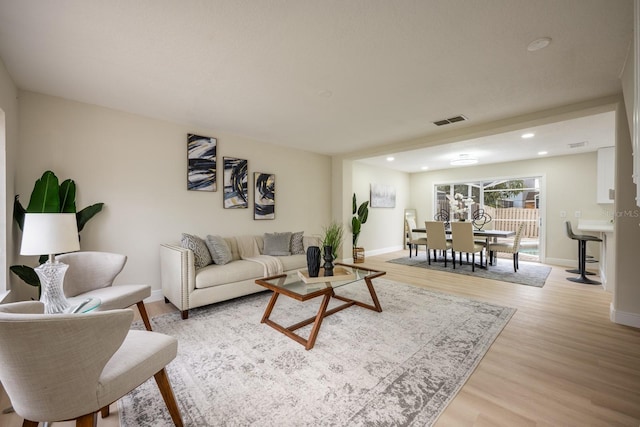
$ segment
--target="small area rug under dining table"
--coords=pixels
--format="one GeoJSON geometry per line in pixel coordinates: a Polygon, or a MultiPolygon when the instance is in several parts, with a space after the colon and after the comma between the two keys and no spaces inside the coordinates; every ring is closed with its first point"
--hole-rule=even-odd
{"type": "MultiPolygon", "coordinates": [[[[551,271],[551,267],[531,262],[520,261],[518,271],[514,272],[512,259],[498,258],[494,265],[490,265],[485,269],[476,267],[473,272],[470,263],[466,263],[466,259],[464,256],[462,266],[456,260],[456,269],[454,269],[450,257],[447,262],[447,267],[444,266],[443,258],[439,257],[437,262],[432,260],[431,265],[429,265],[425,252],[419,252],[417,256],[408,256],[394,259],[387,261],[393,263],[417,267],[432,270],[496,280],[518,284],[537,287],[543,287],[549,274],[551,271]]],[[[479,263],[479,256],[476,254],[476,263],[479,263]]]]}
{"type": "MultiPolygon", "coordinates": [[[[511,308],[432,291],[382,278],[373,281],[383,309],[380,313],[354,306],[324,319],[315,347],[309,350],[260,321],[271,293],[264,292],[190,311],[189,320],[181,320],[178,312],[155,317],[152,322],[155,331],[175,336],[179,342],[178,357],[166,368],[183,417],[187,426],[407,426],[429,426],[434,422],[464,384],[516,310],[511,308]]],[[[173,425],[155,383],[152,378],[118,402],[122,427],[167,426],[173,425]]],[[[321,299],[302,303],[281,296],[271,318],[285,326],[315,315],[321,299]]],[[[340,287],[337,293],[367,301],[368,294],[363,282],[340,287]]],[[[305,337],[308,330],[299,331],[305,337]]]]}

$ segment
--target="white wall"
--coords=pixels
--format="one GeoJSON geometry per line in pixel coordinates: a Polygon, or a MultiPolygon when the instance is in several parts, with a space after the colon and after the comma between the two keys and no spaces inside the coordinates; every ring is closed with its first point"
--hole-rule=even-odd
{"type": "MultiPolygon", "coordinates": [[[[411,174],[411,201],[416,208],[419,222],[433,217],[434,195],[433,189],[435,184],[493,179],[540,176],[544,178],[541,190],[546,196],[546,206],[541,206],[541,215],[546,224],[546,238],[545,247],[546,261],[550,263],[565,264],[577,261],[577,245],[565,235],[564,220],[571,220],[575,229],[578,219],[574,217],[575,211],[580,211],[583,219],[608,219],[608,210],[596,203],[596,152],[577,155],[542,158],[531,160],[451,169],[411,174]],[[566,219],[560,216],[561,211],[568,213],[566,219]]],[[[588,248],[594,255],[599,253],[599,247],[588,248]]]]}
{"type": "MultiPolygon", "coordinates": [[[[358,246],[365,247],[365,254],[377,254],[392,250],[402,249],[403,245],[404,219],[404,209],[410,207],[410,185],[409,174],[388,169],[384,169],[353,161],[353,191],[356,195],[358,205],[365,201],[370,199],[370,184],[376,184],[389,185],[394,187],[396,191],[396,208],[369,208],[369,215],[367,223],[362,226],[358,246]]],[[[349,205],[351,208],[351,198],[349,198],[349,205]]]]}
{"type": "MultiPolygon", "coordinates": [[[[160,289],[159,268],[159,245],[164,242],[178,242],[182,231],[199,235],[214,234],[228,236],[279,231],[303,231],[307,234],[319,234],[330,218],[331,159],[326,156],[295,150],[222,133],[211,129],[200,129],[29,92],[21,92],[19,101],[20,115],[20,145],[16,190],[25,206],[35,181],[47,169],[53,170],[60,180],[72,177],[77,183],[77,209],[98,202],[105,202],[105,209],[91,220],[81,234],[81,250],[97,250],[123,253],[129,257],[127,265],[118,278],[118,283],[148,283],[155,289],[160,289]],[[218,192],[186,191],[187,166],[186,149],[186,133],[194,133],[218,138],[218,192]],[[223,209],[222,172],[222,156],[248,159],[250,208],[239,210],[223,209]],[[276,177],[276,220],[253,220],[253,172],[275,173],[276,177]]],[[[35,265],[35,257],[23,260],[35,265]]],[[[20,279],[14,278],[13,283],[21,283],[20,279]]]]}
{"type": "Polygon", "coordinates": [[[0,281],[0,301],[2,300],[2,296],[9,279],[9,272],[8,267],[14,260],[14,239],[12,222],[14,178],[17,166],[16,157],[18,142],[18,117],[17,90],[2,61],[0,59],[0,108],[2,112],[5,129],[5,135],[0,138],[0,160],[1,164],[0,193],[0,281]]]}

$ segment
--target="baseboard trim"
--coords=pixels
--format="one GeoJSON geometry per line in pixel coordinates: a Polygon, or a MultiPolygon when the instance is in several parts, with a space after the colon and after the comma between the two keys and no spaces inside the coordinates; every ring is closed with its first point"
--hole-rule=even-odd
{"type": "Polygon", "coordinates": [[[547,257],[544,261],[545,264],[549,264],[563,267],[576,268],[578,267],[578,263],[577,260],[565,259],[555,258],[551,258],[547,257]]]}
{"type": "Polygon", "coordinates": [[[164,296],[161,289],[156,289],[158,290],[152,290],[151,292],[151,296],[143,300],[146,304],[147,303],[164,300],[164,296]]]}
{"type": "MultiPolygon", "coordinates": [[[[373,250],[368,250],[370,251],[365,250],[365,259],[366,261],[366,256],[372,256],[399,251],[404,249],[403,245],[399,245],[397,246],[373,250]]],[[[349,264],[353,264],[353,258],[351,257],[342,260],[340,261],[349,264]]]]}
{"type": "Polygon", "coordinates": [[[612,302],[610,305],[610,320],[615,323],[636,328],[640,328],[640,314],[623,312],[616,310],[612,302]]]}

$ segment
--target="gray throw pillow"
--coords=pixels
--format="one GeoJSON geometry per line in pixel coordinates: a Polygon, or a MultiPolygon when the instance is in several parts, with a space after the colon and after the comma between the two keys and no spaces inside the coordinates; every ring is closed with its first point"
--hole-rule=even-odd
{"type": "Polygon", "coordinates": [[[196,269],[199,269],[207,266],[213,263],[210,253],[204,241],[200,238],[196,236],[184,233],[183,232],[181,240],[181,247],[192,250],[194,254],[194,265],[196,269]]]}
{"type": "Polygon", "coordinates": [[[290,245],[291,237],[292,232],[286,232],[282,233],[265,233],[263,237],[264,244],[263,255],[280,256],[286,256],[291,255],[290,245]]]}
{"type": "Polygon", "coordinates": [[[218,236],[207,235],[206,241],[206,245],[208,248],[214,263],[219,265],[223,265],[229,263],[232,259],[232,254],[230,249],[226,241],[222,237],[218,236]]]}
{"type": "Polygon", "coordinates": [[[300,254],[304,254],[306,253],[304,248],[303,239],[303,231],[299,232],[295,232],[291,234],[291,244],[290,246],[291,254],[295,255],[300,254]]]}

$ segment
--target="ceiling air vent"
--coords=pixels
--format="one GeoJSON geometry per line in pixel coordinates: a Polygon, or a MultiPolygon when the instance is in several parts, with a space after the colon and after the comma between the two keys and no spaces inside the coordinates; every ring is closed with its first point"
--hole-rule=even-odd
{"type": "Polygon", "coordinates": [[[581,141],[583,142],[572,143],[568,144],[568,147],[571,149],[579,148],[584,147],[587,145],[587,141],[581,141]]]}
{"type": "Polygon", "coordinates": [[[440,126],[451,124],[456,122],[465,121],[468,119],[463,115],[459,115],[457,116],[433,122],[435,125],[440,126]]]}

